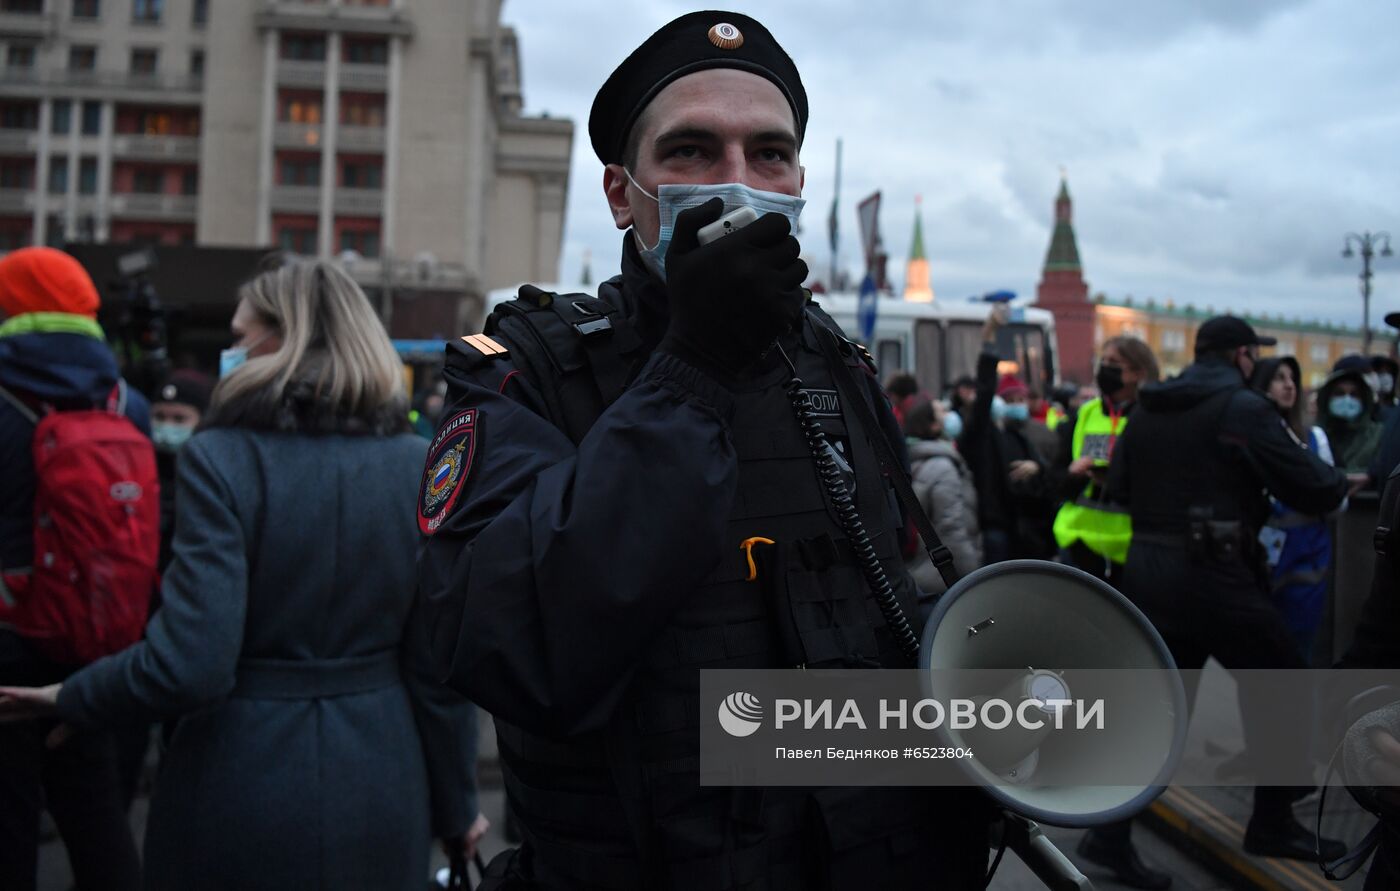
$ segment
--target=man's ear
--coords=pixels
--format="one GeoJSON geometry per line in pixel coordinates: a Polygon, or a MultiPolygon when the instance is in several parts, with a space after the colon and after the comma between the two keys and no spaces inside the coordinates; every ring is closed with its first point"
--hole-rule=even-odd
{"type": "Polygon", "coordinates": [[[622,166],[617,164],[609,164],[605,166],[603,181],[604,190],[616,227],[620,230],[625,230],[633,224],[633,212],[626,192],[629,181],[622,166]]]}

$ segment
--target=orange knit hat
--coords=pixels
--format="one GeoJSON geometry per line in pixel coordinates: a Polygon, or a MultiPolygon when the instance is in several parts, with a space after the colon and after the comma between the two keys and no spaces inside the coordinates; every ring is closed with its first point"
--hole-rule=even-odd
{"type": "Polygon", "coordinates": [[[11,252],[0,259],[0,310],[10,317],[37,312],[63,312],[95,318],[100,304],[100,297],[89,275],[75,258],[57,249],[46,247],[28,247],[11,252]]]}

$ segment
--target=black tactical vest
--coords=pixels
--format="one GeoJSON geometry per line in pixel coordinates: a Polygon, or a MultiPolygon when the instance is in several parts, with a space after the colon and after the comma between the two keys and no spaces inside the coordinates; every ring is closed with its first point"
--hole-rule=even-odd
{"type": "MultiPolygon", "coordinates": [[[[501,761],[508,794],[519,815],[537,877],[546,885],[718,891],[731,888],[924,887],[932,874],[931,847],[949,819],[979,825],[971,813],[935,813],[931,790],[701,787],[699,776],[699,669],[907,666],[851,554],[785,390],[788,370],[779,363],[748,390],[737,392],[730,431],[739,462],[739,479],[721,562],[656,638],[608,729],[587,739],[549,740],[498,722],[501,761]],[[759,577],[751,582],[742,543],[755,536],[776,542],[754,548],[759,577]]],[[[917,616],[916,592],[903,569],[896,532],[900,516],[892,488],[881,474],[866,438],[884,434],[863,429],[851,407],[843,405],[833,373],[865,374],[859,353],[847,348],[847,369],[828,369],[815,339],[829,320],[812,310],[789,353],[823,430],[848,463],[860,514],[908,618],[917,616]]],[[[488,330],[513,345],[532,335],[499,318],[488,330]]],[[[942,793],[942,804],[957,800],[975,811],[979,801],[959,790],[942,793]]],[[[985,828],[971,832],[969,845],[985,850],[985,828]]],[[[555,365],[584,364],[577,355],[555,365]]],[[[928,887],[965,887],[955,881],[928,887]]]]}

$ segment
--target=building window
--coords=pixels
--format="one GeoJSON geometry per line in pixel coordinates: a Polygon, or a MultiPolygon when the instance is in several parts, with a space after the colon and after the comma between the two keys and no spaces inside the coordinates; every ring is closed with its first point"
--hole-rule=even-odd
{"type": "Polygon", "coordinates": [[[158,168],[138,167],[133,170],[132,183],[132,191],[141,194],[161,194],[164,190],[164,171],[158,168]]]}
{"type": "Polygon", "coordinates": [[[34,14],[38,14],[43,12],[43,0],[4,0],[0,5],[0,12],[34,14]]]}
{"type": "Polygon", "coordinates": [[[1294,341],[1290,340],[1284,340],[1280,339],[1276,345],[1274,351],[1274,355],[1279,356],[1292,356],[1296,355],[1296,345],[1294,341]]]}
{"type": "Polygon", "coordinates": [[[33,160],[7,159],[0,162],[0,188],[18,190],[29,190],[33,188],[34,172],[33,160]]]}
{"type": "Polygon", "coordinates": [[[380,39],[345,39],[342,57],[346,63],[373,65],[386,65],[388,61],[388,44],[386,40],[380,39]]]}
{"type": "Polygon", "coordinates": [[[65,220],[60,216],[50,216],[47,221],[46,232],[46,243],[48,247],[62,248],[66,241],[65,220]]]}
{"type": "Polygon", "coordinates": [[[96,67],[97,48],[93,46],[81,45],[70,46],[69,59],[69,70],[76,71],[93,71],[96,67]]]}
{"type": "Polygon", "coordinates": [[[354,251],[364,258],[377,258],[379,254],[379,232],[372,230],[365,231],[345,230],[340,233],[339,252],[354,251]]]}
{"type": "Polygon", "coordinates": [[[70,100],[53,100],[52,107],[51,130],[53,134],[64,135],[69,134],[71,127],[72,106],[70,100]]]}
{"type": "Polygon", "coordinates": [[[317,230],[313,227],[285,225],[278,230],[278,245],[282,250],[297,254],[313,256],[318,252],[317,230]]]}
{"type": "Polygon", "coordinates": [[[102,106],[100,102],[92,101],[84,101],[82,108],[82,134],[87,135],[97,135],[101,133],[102,106]]]}
{"type": "Polygon", "coordinates": [[[207,24],[208,18],[208,0],[194,0],[192,16],[192,23],[196,26],[203,26],[207,24]]]}
{"type": "Polygon", "coordinates": [[[22,102],[0,104],[0,128],[7,129],[32,130],[37,129],[38,123],[38,103],[22,102]]]}
{"type": "Polygon", "coordinates": [[[83,157],[80,162],[78,190],[81,195],[92,195],[97,193],[98,166],[96,157],[83,157]]]}
{"type": "Polygon", "coordinates": [[[1167,352],[1179,352],[1185,350],[1185,335],[1183,331],[1175,329],[1169,329],[1162,332],[1162,349],[1167,352]]]}
{"type": "Polygon", "coordinates": [[[55,156],[50,158],[48,190],[51,194],[66,194],[68,190],[68,158],[60,156],[55,156]]]}
{"type": "Polygon", "coordinates": [[[290,34],[283,34],[281,42],[281,58],[286,60],[305,61],[324,61],[326,57],[326,39],[324,35],[290,34]]]}
{"type": "Polygon", "coordinates": [[[35,60],[35,49],[33,44],[11,44],[7,49],[6,64],[7,68],[12,70],[23,69],[33,69],[35,60]]]}
{"type": "Polygon", "coordinates": [[[204,74],[205,64],[205,52],[202,50],[193,50],[190,56],[190,76],[197,78],[202,78],[204,74]]]}
{"type": "Polygon", "coordinates": [[[382,189],[382,164],[374,161],[348,161],[343,164],[342,171],[342,186],[349,188],[374,189],[382,189]]]}
{"type": "Polygon", "coordinates": [[[181,195],[192,196],[198,194],[198,170],[195,168],[188,168],[182,173],[181,180],[181,195]]]}
{"type": "Polygon", "coordinates": [[[306,124],[320,124],[322,119],[322,101],[318,95],[293,95],[284,97],[282,104],[280,120],[287,123],[306,124]]]}
{"type": "Polygon", "coordinates": [[[382,96],[346,93],[341,96],[340,109],[341,123],[345,125],[380,128],[385,125],[385,115],[384,100],[382,96]]]}
{"type": "Polygon", "coordinates": [[[163,0],[132,0],[133,21],[140,23],[160,23],[163,12],[163,0]]]}
{"type": "Polygon", "coordinates": [[[95,19],[99,17],[100,11],[100,5],[99,0],[73,0],[72,7],[72,17],[75,19],[95,19]]]}
{"type": "Polygon", "coordinates": [[[296,186],[319,186],[321,175],[321,164],[318,156],[293,156],[281,158],[279,162],[278,175],[278,184],[296,186]]]}
{"type": "Polygon", "coordinates": [[[1330,359],[1330,346],[1326,343],[1316,343],[1311,346],[1310,351],[1310,356],[1313,363],[1318,364],[1326,364],[1330,359]]]}
{"type": "Polygon", "coordinates": [[[130,64],[130,72],[134,75],[150,76],[156,74],[158,63],[158,50],[146,48],[138,48],[131,51],[130,64]]]}
{"type": "Polygon", "coordinates": [[[200,132],[200,120],[198,111],[193,109],[149,108],[134,106],[118,106],[116,110],[115,132],[124,135],[167,136],[198,136],[200,132]]]}

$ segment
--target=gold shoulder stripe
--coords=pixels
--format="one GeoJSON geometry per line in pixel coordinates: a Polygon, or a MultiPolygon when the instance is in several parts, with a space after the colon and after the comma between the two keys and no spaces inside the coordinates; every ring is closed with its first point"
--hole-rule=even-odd
{"type": "Polygon", "coordinates": [[[491,356],[508,352],[505,348],[491,338],[483,334],[462,336],[461,340],[484,355],[491,356]]]}

